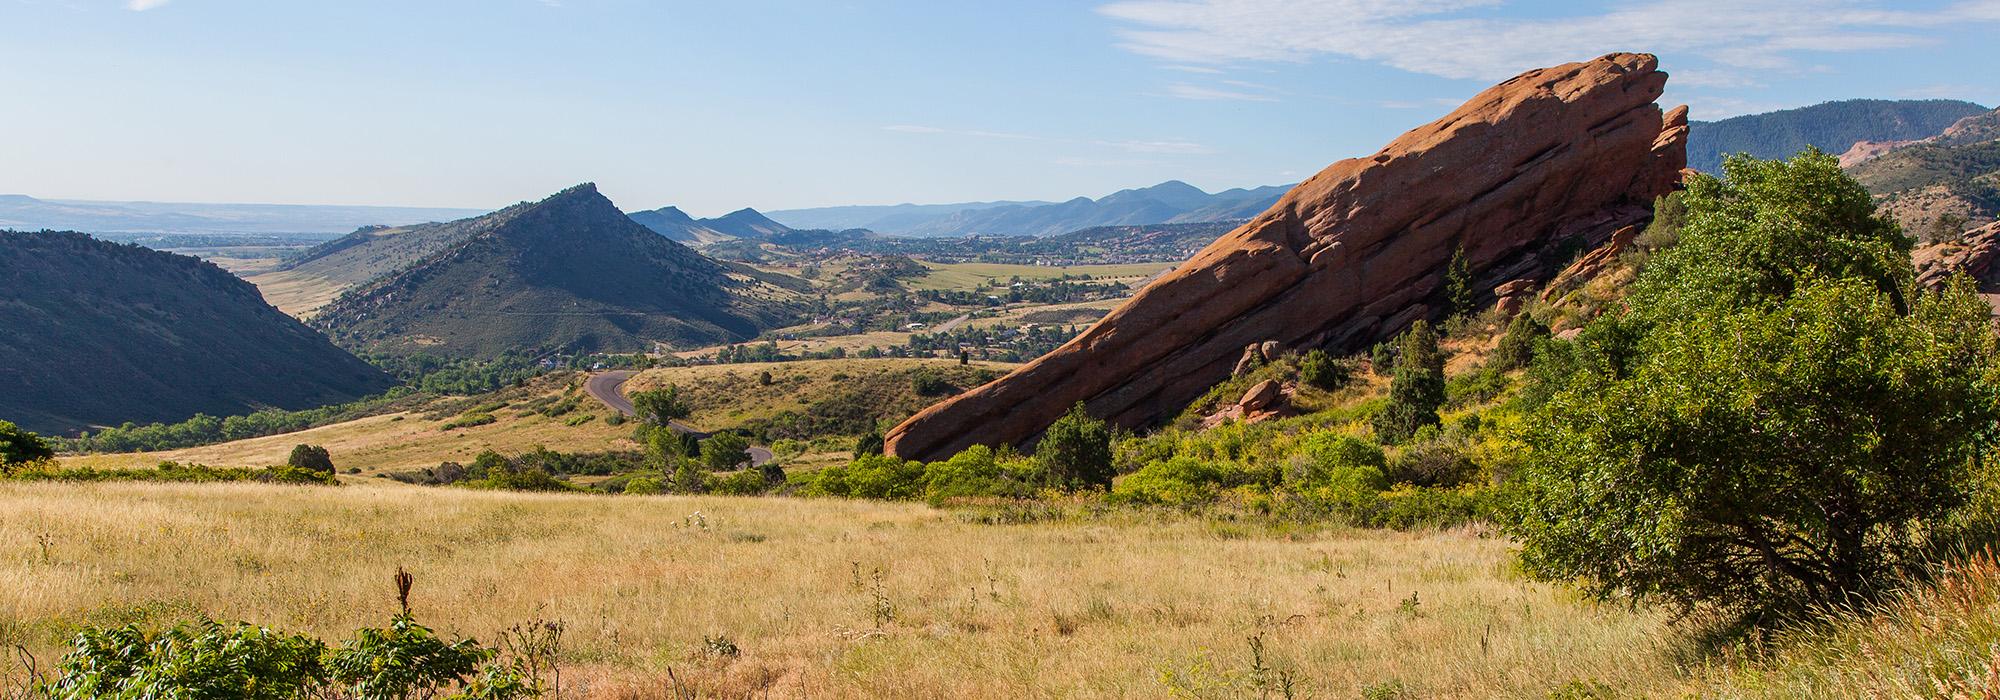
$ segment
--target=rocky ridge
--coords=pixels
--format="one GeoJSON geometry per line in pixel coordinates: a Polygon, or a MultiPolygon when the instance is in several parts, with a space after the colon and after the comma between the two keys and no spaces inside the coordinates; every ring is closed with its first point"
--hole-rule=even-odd
{"type": "Polygon", "coordinates": [[[1551,258],[1559,241],[1599,245],[1616,231],[1648,219],[1651,201],[1677,187],[1685,164],[1686,110],[1663,111],[1656,102],[1668,77],[1649,54],[1611,54],[1595,60],[1530,71],[1483,92],[1448,116],[1404,134],[1372,157],[1340,161],[1294,188],[1268,210],[1214,243],[1061,348],[991,383],[928,408],[889,432],[885,450],[905,459],[940,459],[972,444],[1028,443],[1071,405],[1082,401],[1091,414],[1130,428],[1158,421],[1230,374],[1248,345],[1269,341],[1284,349],[1324,347],[1343,352],[1368,346],[1442,310],[1436,297],[1453,253],[1463,250],[1484,302],[1494,301],[1493,289],[1554,274],[1551,258]]]}

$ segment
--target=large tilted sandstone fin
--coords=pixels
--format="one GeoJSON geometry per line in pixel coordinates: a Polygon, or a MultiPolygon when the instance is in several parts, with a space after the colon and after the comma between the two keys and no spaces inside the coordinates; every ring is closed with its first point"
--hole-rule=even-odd
{"type": "Polygon", "coordinates": [[[1484,91],[1446,117],[1401,135],[1373,157],[1339,161],[1294,188],[1270,209],[1219,239],[1170,274],[1163,276],[1071,342],[997,380],[926,409],[889,432],[886,451],[903,459],[940,459],[971,445],[1029,442],[1073,404],[1082,400],[1091,414],[1131,428],[1169,416],[1229,374],[1247,345],[1273,339],[1287,348],[1322,347],[1351,351],[1390,336],[1432,311],[1428,304],[1454,251],[1464,249],[1482,291],[1502,282],[1551,274],[1536,254],[1561,237],[1606,238],[1611,230],[1649,217],[1651,200],[1675,188],[1685,163],[1686,109],[1664,114],[1656,102],[1668,77],[1650,54],[1611,54],[1595,60],[1530,71],[1484,91]]]}

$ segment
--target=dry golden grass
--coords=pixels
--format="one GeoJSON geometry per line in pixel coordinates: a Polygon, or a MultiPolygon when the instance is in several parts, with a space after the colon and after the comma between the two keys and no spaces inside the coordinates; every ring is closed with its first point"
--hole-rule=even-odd
{"type": "MultiPolygon", "coordinates": [[[[710,365],[649,369],[631,378],[623,389],[628,393],[672,384],[680,387],[694,412],[685,422],[700,429],[714,430],[737,426],[747,420],[770,417],[782,411],[802,409],[811,402],[833,396],[856,381],[893,375],[899,376],[875,400],[884,404],[897,402],[896,391],[914,396],[904,375],[919,367],[931,367],[952,376],[968,373],[953,359],[877,358],[710,365]],[[770,372],[773,382],[766,386],[757,380],[763,372],[770,372]]],[[[1004,373],[1017,365],[995,362],[978,361],[970,363],[970,367],[1004,373]]]]}
{"type": "Polygon", "coordinates": [[[301,318],[308,318],[319,308],[329,303],[347,288],[347,284],[340,281],[294,271],[273,271],[247,275],[245,279],[258,287],[266,302],[286,313],[301,318]]]}
{"type": "Polygon", "coordinates": [[[1364,688],[1398,682],[1414,697],[1539,697],[1576,678],[1597,680],[1628,694],[1650,694],[1674,683],[1674,670],[1656,644],[1659,617],[1586,602],[1511,574],[1506,542],[1469,533],[1272,532],[1248,524],[1138,512],[1019,525],[974,524],[956,513],[917,505],[823,500],[529,495],[374,484],[334,488],[219,485],[0,483],[0,644],[24,644],[46,661],[76,625],[161,622],[202,614],[339,637],[393,613],[388,575],[402,565],[416,574],[415,610],[428,624],[490,640],[501,628],[535,618],[564,620],[567,697],[662,697],[667,670],[710,695],[796,697],[1257,697],[1256,681],[1290,678],[1301,697],[1356,697],[1364,688]],[[726,637],[741,648],[741,657],[711,656],[705,639],[726,637]],[[1254,671],[1251,638],[1262,645],[1262,676],[1254,671]]]}
{"type": "Polygon", "coordinates": [[[468,462],[480,452],[491,448],[504,454],[518,454],[539,445],[558,451],[598,451],[612,449],[640,449],[630,438],[632,426],[609,426],[603,418],[613,412],[598,401],[589,398],[578,413],[595,413],[601,417],[574,427],[563,422],[577,414],[553,418],[537,415],[522,416],[512,407],[493,412],[497,420],[491,424],[444,431],[440,428],[454,417],[428,421],[419,413],[399,413],[369,417],[297,432],[169,451],[65,456],[60,459],[64,466],[106,468],[149,468],[163,461],[195,462],[209,465],[253,467],[283,464],[294,446],[304,443],[327,447],[338,470],[357,468],[366,473],[433,467],[444,461],[468,462]]]}

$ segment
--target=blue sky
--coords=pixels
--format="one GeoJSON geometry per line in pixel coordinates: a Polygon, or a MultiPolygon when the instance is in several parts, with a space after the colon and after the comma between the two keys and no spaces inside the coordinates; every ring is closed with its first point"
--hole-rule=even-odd
{"type": "Polygon", "coordinates": [[[2000,35],[2000,1],[1676,0],[1595,3],[1500,0],[1123,0],[1108,2],[643,2],[639,0],[0,0],[0,192],[55,198],[496,207],[590,180],[627,210],[676,204],[699,216],[736,209],[1091,196],[1174,178],[1211,190],[1295,181],[1340,158],[1368,154],[1399,132],[1435,118],[1484,87],[1524,69],[1621,50],[1654,51],[1673,75],[1667,100],[1690,103],[1701,119],[1856,97],[1948,97],[2000,104],[2000,69],[1991,38],[2000,35]]]}

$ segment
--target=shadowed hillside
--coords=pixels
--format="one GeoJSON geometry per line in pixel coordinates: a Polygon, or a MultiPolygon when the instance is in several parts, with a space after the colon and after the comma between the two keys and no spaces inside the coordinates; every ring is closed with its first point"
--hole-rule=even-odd
{"type": "Polygon", "coordinates": [[[209,263],[183,256],[96,240],[78,233],[0,233],[0,358],[0,417],[41,431],[67,431],[91,425],[180,420],[199,412],[220,415],[242,414],[264,407],[296,409],[346,401],[388,388],[395,382],[387,375],[329,343],[323,336],[264,303],[255,287],[209,263]]]}
{"type": "Polygon", "coordinates": [[[789,318],[793,293],[740,274],[632,221],[587,183],[537,202],[512,207],[481,218],[453,224],[471,232],[422,259],[351,290],[320,311],[312,322],[349,347],[396,353],[426,352],[452,356],[489,357],[512,351],[649,351],[655,342],[685,346],[744,340],[789,318]]]}
{"type": "Polygon", "coordinates": [[[1714,122],[1691,122],[1688,144],[1688,167],[1711,173],[1717,172],[1725,154],[1745,152],[1760,158],[1787,158],[1810,146],[1838,155],[1860,141],[1903,141],[1927,138],[1944,130],[1958,120],[1987,110],[1977,104],[1954,100],[1847,100],[1767,113],[1741,116],[1714,122]]]}

